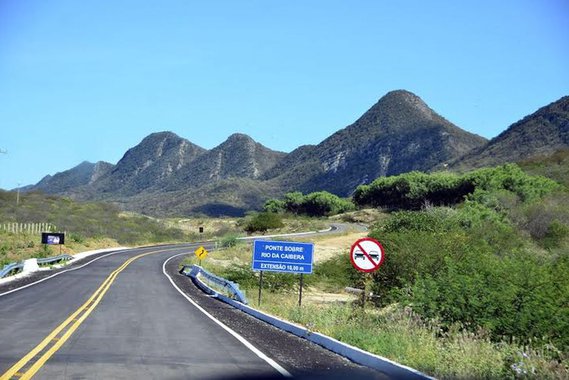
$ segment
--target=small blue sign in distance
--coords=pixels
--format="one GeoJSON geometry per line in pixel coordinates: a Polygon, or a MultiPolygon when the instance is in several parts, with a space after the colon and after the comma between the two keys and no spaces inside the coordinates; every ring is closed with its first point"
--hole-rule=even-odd
{"type": "Polygon", "coordinates": [[[312,273],[314,245],[311,243],[285,242],[256,240],[254,243],[252,267],[253,270],[293,273],[301,273],[308,274],[312,273]]]}

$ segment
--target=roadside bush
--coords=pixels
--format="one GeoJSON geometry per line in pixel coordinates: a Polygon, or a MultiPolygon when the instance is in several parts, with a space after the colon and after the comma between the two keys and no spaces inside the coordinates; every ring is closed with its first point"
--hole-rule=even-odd
{"type": "Polygon", "coordinates": [[[301,214],[314,217],[325,216],[329,216],[354,210],[355,206],[352,202],[325,191],[311,193],[306,195],[299,192],[293,192],[285,194],[284,199],[280,200],[272,199],[266,202],[264,206],[264,211],[273,213],[286,212],[294,214],[301,214]]]}
{"type": "Polygon", "coordinates": [[[250,233],[257,232],[265,232],[270,229],[280,228],[284,226],[281,216],[277,214],[273,213],[266,212],[262,212],[254,215],[246,224],[244,228],[246,232],[250,233]]]}
{"type": "Polygon", "coordinates": [[[309,194],[305,196],[301,207],[301,213],[311,216],[329,216],[354,210],[355,208],[352,202],[342,199],[337,196],[324,191],[322,192],[317,192],[309,194]]]}
{"type": "MultiPolygon", "coordinates": [[[[380,296],[377,304],[386,305],[395,302],[410,306],[424,318],[437,320],[448,328],[456,324],[471,332],[481,328],[488,330],[494,340],[499,341],[503,336],[520,338],[523,342],[538,341],[542,344],[552,342],[563,350],[569,347],[569,340],[564,333],[569,327],[569,311],[565,305],[569,302],[569,255],[563,254],[553,257],[545,257],[533,253],[531,247],[503,215],[476,202],[468,201],[459,209],[434,208],[419,212],[404,211],[396,213],[382,226],[377,226],[370,235],[382,242],[386,252],[385,264],[373,276],[373,291],[380,296]]],[[[558,240],[566,237],[562,227],[555,232],[558,240]]]]}
{"type": "MultiPolygon", "coordinates": [[[[259,273],[252,270],[251,266],[247,265],[233,265],[220,271],[220,275],[224,278],[239,284],[240,288],[249,290],[258,288],[259,284],[259,273]]],[[[263,272],[263,289],[268,290],[272,292],[284,290],[295,290],[299,282],[299,277],[288,273],[267,272],[263,272]]],[[[304,277],[304,285],[308,286],[311,281],[307,281],[309,276],[304,277]]]]}
{"type": "Polygon", "coordinates": [[[537,241],[542,246],[547,249],[552,249],[560,246],[568,239],[569,219],[569,195],[562,192],[557,192],[521,208],[521,212],[516,217],[516,224],[521,228],[529,233],[531,237],[537,241]]]}
{"type": "Polygon", "coordinates": [[[285,202],[282,200],[274,199],[270,199],[264,203],[263,209],[265,212],[276,213],[281,213],[285,211],[285,202]]]}
{"type": "Polygon", "coordinates": [[[241,289],[252,289],[258,285],[258,279],[255,272],[252,269],[250,265],[245,265],[235,264],[237,265],[232,265],[219,269],[216,273],[222,277],[228,280],[239,284],[241,289]]]}
{"type": "Polygon", "coordinates": [[[354,203],[359,206],[369,205],[376,207],[383,207],[393,209],[404,209],[417,210],[423,207],[426,203],[434,205],[451,205],[461,202],[466,195],[474,192],[474,186],[464,178],[453,173],[435,173],[429,174],[418,172],[411,172],[396,176],[380,177],[368,185],[359,186],[354,193],[354,203]]]}
{"type": "Polygon", "coordinates": [[[541,176],[532,176],[527,174],[518,166],[514,164],[508,164],[492,168],[485,168],[476,170],[468,173],[463,176],[465,180],[473,184],[476,189],[489,192],[500,190],[507,190],[519,196],[522,202],[526,202],[541,198],[555,190],[560,188],[560,185],[554,181],[541,176]]]}
{"type": "Polygon", "coordinates": [[[348,251],[346,253],[329,259],[320,263],[315,264],[314,273],[311,277],[314,282],[319,282],[332,291],[339,291],[348,286],[355,287],[360,281],[361,274],[355,270],[351,264],[348,251]]]}
{"type": "Polygon", "coordinates": [[[559,260],[555,263],[542,263],[532,255],[522,252],[509,255],[500,258],[482,249],[471,246],[471,250],[464,253],[459,260],[449,257],[445,258],[444,264],[436,274],[425,274],[418,276],[406,298],[408,303],[424,317],[438,319],[447,326],[458,323],[464,328],[471,330],[480,327],[489,330],[495,340],[499,340],[502,336],[517,337],[527,343],[531,341],[546,343],[552,342],[563,349],[569,348],[569,339],[565,333],[569,327],[569,313],[564,305],[567,301],[567,274],[561,275],[560,270],[569,271],[566,260],[559,260]],[[561,278],[553,277],[560,274],[561,278]]]}
{"type": "Polygon", "coordinates": [[[233,247],[240,243],[240,240],[238,240],[238,235],[234,234],[230,234],[223,236],[219,241],[220,246],[225,248],[232,247],[233,247]]]}
{"type": "Polygon", "coordinates": [[[292,213],[297,214],[301,213],[301,209],[304,198],[303,194],[300,192],[292,192],[285,194],[283,201],[284,201],[284,211],[292,213]]]}
{"type": "Polygon", "coordinates": [[[368,185],[359,186],[354,193],[354,203],[361,207],[366,205],[396,209],[418,210],[427,205],[452,205],[462,202],[466,197],[483,204],[487,204],[486,198],[493,199],[493,193],[503,190],[517,195],[523,203],[543,197],[561,186],[557,183],[544,177],[536,176],[531,176],[525,173],[515,164],[509,164],[498,167],[480,169],[461,175],[450,173],[435,173],[429,174],[418,172],[412,172],[390,177],[380,177],[368,185]]]}
{"type": "Polygon", "coordinates": [[[82,235],[74,233],[72,233],[69,235],[69,239],[74,242],[77,243],[81,244],[84,243],[85,239],[82,235]]]}

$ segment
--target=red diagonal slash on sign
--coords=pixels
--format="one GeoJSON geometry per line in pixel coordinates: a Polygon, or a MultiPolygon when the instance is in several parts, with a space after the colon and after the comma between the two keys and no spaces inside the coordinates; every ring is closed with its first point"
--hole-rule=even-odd
{"type": "Polygon", "coordinates": [[[351,260],[354,267],[360,271],[367,272],[371,272],[376,270],[382,265],[384,257],[384,252],[383,248],[379,242],[374,239],[370,238],[364,238],[357,241],[352,245],[351,260]],[[355,252],[356,246],[360,250],[367,259],[372,263],[373,267],[368,269],[364,269],[357,265],[354,259],[355,252]],[[370,254],[366,251],[361,243],[367,241],[377,246],[381,255],[378,262],[375,261],[370,254]]]}

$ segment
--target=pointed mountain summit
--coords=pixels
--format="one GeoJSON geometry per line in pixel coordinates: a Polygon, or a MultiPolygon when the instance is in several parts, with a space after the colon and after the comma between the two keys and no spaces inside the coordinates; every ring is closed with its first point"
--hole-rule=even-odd
{"type": "Polygon", "coordinates": [[[455,162],[450,166],[460,169],[466,169],[497,165],[509,162],[516,162],[540,155],[549,155],[561,149],[569,149],[569,96],[566,96],[538,110],[534,113],[513,124],[509,128],[493,139],[486,145],[469,153],[455,162]]]}
{"type": "Polygon", "coordinates": [[[469,151],[485,144],[486,140],[482,137],[466,132],[442,117],[426,105],[424,101],[413,93],[403,90],[396,90],[388,93],[352,124],[334,134],[316,146],[297,149],[268,173],[264,178],[277,180],[285,185],[307,192],[319,190],[327,190],[343,196],[349,195],[358,185],[368,183],[380,176],[393,175],[414,170],[429,171],[438,164],[455,159],[469,151]]]}
{"type": "Polygon", "coordinates": [[[178,173],[181,168],[190,163],[198,157],[207,151],[172,132],[158,132],[145,137],[140,143],[126,152],[110,173],[95,184],[95,189],[108,193],[118,193],[122,195],[132,195],[151,188],[161,186],[178,173]]]}
{"type": "Polygon", "coordinates": [[[26,189],[27,191],[34,190],[42,191],[46,193],[67,195],[76,191],[82,187],[91,184],[111,171],[114,166],[109,163],[101,161],[94,163],[85,161],[71,169],[58,173],[52,176],[48,175],[35,185],[26,189]]]}
{"type": "Polygon", "coordinates": [[[193,186],[200,186],[222,180],[232,178],[240,178],[257,179],[286,155],[285,153],[272,150],[253,140],[250,136],[239,133],[235,133],[229,137],[226,141],[204,154],[197,160],[190,165],[184,168],[182,175],[174,183],[174,187],[170,186],[169,189],[177,189],[183,183],[193,186]]]}

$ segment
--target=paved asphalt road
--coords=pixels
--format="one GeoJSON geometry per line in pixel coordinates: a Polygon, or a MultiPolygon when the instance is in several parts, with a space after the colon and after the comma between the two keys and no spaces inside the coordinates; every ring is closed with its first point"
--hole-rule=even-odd
{"type": "Polygon", "coordinates": [[[204,379],[242,378],[279,378],[287,374],[304,378],[385,378],[382,374],[357,365],[320,347],[270,326],[205,295],[196,288],[188,278],[177,273],[178,264],[184,256],[178,256],[164,265],[168,259],[181,253],[193,254],[197,244],[134,249],[105,255],[85,267],[67,272],[21,290],[0,296],[0,378],[79,379],[177,379],[181,378],[204,379]],[[193,302],[188,301],[171,283],[176,284],[193,302]],[[212,317],[207,316],[200,308],[207,310],[212,317]],[[230,331],[221,327],[220,322],[229,327],[230,331]]]}

